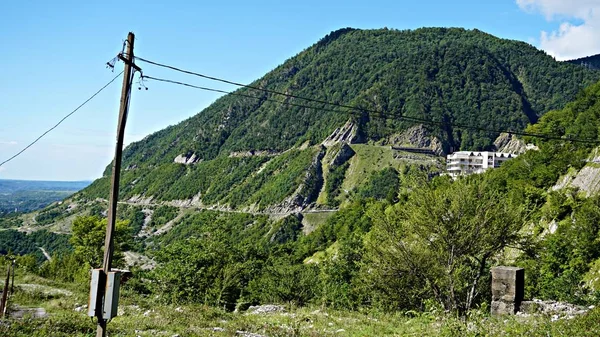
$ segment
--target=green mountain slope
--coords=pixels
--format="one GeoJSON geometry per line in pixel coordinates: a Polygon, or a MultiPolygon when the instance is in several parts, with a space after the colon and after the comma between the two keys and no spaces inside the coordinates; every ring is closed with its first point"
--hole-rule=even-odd
{"type": "MultiPolygon", "coordinates": [[[[162,200],[188,199],[197,196],[204,204],[264,207],[282,202],[307,184],[312,185],[301,203],[313,201],[326,177],[320,177],[316,163],[323,155],[318,145],[337,129],[350,122],[353,142],[382,141],[415,125],[399,118],[400,115],[486,128],[522,130],[548,110],[560,108],[582,88],[600,79],[600,72],[567,63],[556,62],[553,58],[523,42],[500,39],[477,30],[425,28],[412,31],[378,30],[357,30],[348,28],[333,32],[253,83],[254,86],[320,100],[362,107],[362,111],[320,106],[297,99],[281,97],[252,89],[239,89],[239,93],[258,97],[256,99],[231,95],[224,96],[203,111],[177,125],[166,128],[128,146],[124,153],[123,198],[142,196],[162,200]],[[304,108],[274,103],[272,99],[313,106],[304,108]],[[259,155],[238,155],[246,151],[264,151],[259,155]],[[382,111],[389,118],[383,118],[369,110],[382,111]],[[287,151],[296,147],[294,156],[287,151]]],[[[498,134],[451,127],[426,126],[427,131],[439,141],[444,152],[462,149],[491,149],[498,134]]],[[[83,193],[90,197],[106,197],[110,165],[102,178],[83,193]]]]}
{"type": "Polygon", "coordinates": [[[600,69],[600,54],[596,54],[598,55],[594,55],[567,61],[567,62],[585,67],[589,69],[597,70],[600,69]]]}

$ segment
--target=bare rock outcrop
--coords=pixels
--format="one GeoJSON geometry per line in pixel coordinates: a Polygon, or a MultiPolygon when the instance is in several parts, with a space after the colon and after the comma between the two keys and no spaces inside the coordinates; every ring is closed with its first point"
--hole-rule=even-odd
{"type": "Polygon", "coordinates": [[[544,301],[538,299],[534,299],[531,301],[523,301],[521,304],[521,312],[516,314],[522,316],[540,314],[551,316],[551,320],[554,321],[561,319],[571,319],[578,315],[585,314],[588,310],[593,309],[593,306],[587,307],[572,304],[564,302],[559,302],[550,300],[544,301]]]}
{"type": "Polygon", "coordinates": [[[537,146],[531,144],[527,144],[522,140],[513,135],[507,133],[503,133],[493,142],[497,152],[510,153],[517,154],[521,154],[529,150],[538,150],[537,146]]]}
{"type": "Polygon", "coordinates": [[[551,189],[554,190],[558,190],[566,188],[574,188],[583,193],[587,197],[599,194],[600,192],[600,148],[595,148],[590,154],[587,160],[587,164],[579,171],[569,171],[565,176],[561,177],[551,189]]]}
{"type": "Polygon", "coordinates": [[[280,305],[269,304],[265,305],[255,306],[250,306],[247,311],[248,314],[265,314],[278,313],[285,312],[285,308],[280,305]]]}
{"type": "Polygon", "coordinates": [[[587,165],[581,169],[574,178],[569,185],[570,187],[574,187],[579,189],[579,191],[584,192],[587,197],[597,194],[600,190],[600,167],[587,165]]]}
{"type": "Polygon", "coordinates": [[[269,157],[276,156],[281,154],[282,153],[277,151],[271,150],[251,150],[247,151],[231,152],[228,157],[251,157],[255,156],[264,157],[269,157]]]}
{"type": "Polygon", "coordinates": [[[392,135],[386,140],[384,145],[388,144],[393,146],[408,147],[412,147],[422,149],[427,149],[431,150],[438,155],[444,155],[446,154],[443,148],[442,142],[438,138],[434,136],[422,125],[416,125],[399,134],[392,135]]]}
{"type": "Polygon", "coordinates": [[[342,165],[347,161],[353,156],[355,155],[355,151],[346,143],[342,143],[342,144],[339,149],[334,153],[332,157],[333,157],[329,163],[329,167],[336,167],[342,165]]]}
{"type": "Polygon", "coordinates": [[[357,133],[358,129],[356,125],[352,122],[348,121],[340,128],[336,128],[332,134],[325,139],[321,144],[326,147],[330,147],[337,143],[351,143],[355,140],[357,133]]]}
{"type": "Polygon", "coordinates": [[[185,165],[189,165],[194,164],[200,161],[200,158],[195,155],[197,154],[192,153],[191,155],[187,156],[183,154],[178,155],[174,160],[174,163],[184,164],[185,165]]]}

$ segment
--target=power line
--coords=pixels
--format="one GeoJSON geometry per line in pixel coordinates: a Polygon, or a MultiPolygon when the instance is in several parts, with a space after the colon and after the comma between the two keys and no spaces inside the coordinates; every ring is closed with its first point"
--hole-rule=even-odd
{"type": "MultiPolygon", "coordinates": [[[[287,97],[300,99],[308,101],[360,111],[368,112],[383,115],[387,113],[381,111],[359,107],[325,101],[272,90],[244,84],[199,73],[152,61],[139,57],[135,58],[141,61],[161,67],[211,80],[269,93],[287,97]]],[[[541,138],[549,140],[558,140],[596,144],[600,143],[598,140],[573,138],[569,136],[564,137],[556,135],[531,133],[522,131],[492,129],[462,124],[429,120],[415,117],[411,117],[393,114],[394,118],[400,118],[409,121],[431,125],[449,126],[459,128],[492,133],[506,133],[519,136],[528,136],[537,138],[541,138]]],[[[392,118],[392,117],[387,117],[383,116],[383,118],[392,118]]]]}
{"type": "MultiPolygon", "coordinates": [[[[401,119],[409,122],[446,127],[450,126],[452,127],[500,134],[505,133],[513,135],[540,138],[548,140],[557,140],[595,144],[600,143],[598,140],[566,137],[555,135],[534,133],[522,131],[507,130],[491,129],[468,125],[446,122],[430,120],[414,117],[404,116],[396,114],[391,114],[377,110],[363,109],[361,111],[367,111],[373,113],[378,117],[386,119],[401,119]]],[[[272,102],[279,104],[319,110],[323,111],[341,113],[350,113],[356,115],[350,111],[343,111],[299,104],[240,93],[200,86],[178,81],[144,75],[142,78],[179,85],[201,90],[233,95],[272,102]]],[[[256,89],[262,91],[279,94],[288,97],[292,97],[329,105],[356,110],[360,110],[361,108],[306,98],[282,93],[278,93],[270,90],[256,89]]],[[[255,89],[254,87],[243,86],[251,89],[255,89]]]]}
{"type": "Polygon", "coordinates": [[[57,127],[65,120],[76,112],[90,101],[101,92],[118,78],[124,72],[122,71],[91,96],[71,112],[64,117],[57,123],[38,137],[32,142],[24,148],[14,155],[1,163],[0,162],[0,167],[14,159],[24,152],[46,135],[57,127]]]}
{"type": "Polygon", "coordinates": [[[302,108],[313,109],[330,112],[342,113],[346,113],[349,111],[343,111],[330,109],[326,109],[318,107],[305,105],[289,102],[283,101],[245,94],[237,92],[231,92],[223,90],[201,86],[191,84],[173,80],[143,75],[141,79],[146,79],[179,85],[201,90],[233,95],[243,97],[271,102],[283,105],[288,105],[302,108]]]}
{"type": "MultiPolygon", "coordinates": [[[[300,104],[272,99],[240,93],[236,91],[232,92],[218,89],[195,85],[179,81],[143,75],[141,78],[174,84],[202,90],[238,96],[275,103],[282,105],[288,105],[303,108],[336,113],[348,113],[354,115],[360,115],[349,111],[336,110],[319,107],[300,104]]],[[[443,125],[443,123],[431,121],[410,117],[393,115],[391,116],[379,111],[372,112],[377,116],[383,118],[398,118],[407,120],[411,122],[420,123],[427,123],[432,124],[434,123],[443,125]]]]}

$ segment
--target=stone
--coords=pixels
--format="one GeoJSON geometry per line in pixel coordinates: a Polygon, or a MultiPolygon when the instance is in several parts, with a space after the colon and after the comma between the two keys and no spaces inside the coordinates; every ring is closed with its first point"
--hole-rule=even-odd
{"type": "Polygon", "coordinates": [[[248,314],[265,314],[276,313],[285,312],[285,308],[283,306],[279,305],[267,304],[269,305],[251,306],[248,309],[248,314]]]}
{"type": "Polygon", "coordinates": [[[539,312],[543,310],[540,303],[535,301],[522,301],[520,307],[520,311],[527,314],[534,314],[539,312]]]}

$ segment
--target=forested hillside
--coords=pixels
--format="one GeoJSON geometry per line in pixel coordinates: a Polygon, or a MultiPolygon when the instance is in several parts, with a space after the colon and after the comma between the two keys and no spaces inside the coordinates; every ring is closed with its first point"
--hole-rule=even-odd
{"type": "MultiPolygon", "coordinates": [[[[313,197],[327,181],[328,171],[313,171],[324,150],[317,146],[336,130],[349,125],[351,135],[344,142],[361,143],[393,144],[394,136],[416,125],[401,118],[405,116],[424,119],[433,123],[423,125],[428,138],[434,140],[441,152],[462,149],[493,149],[498,133],[461,128],[452,125],[466,125],[478,128],[522,130],[549,110],[560,108],[575,96],[580,89],[600,79],[600,72],[568,63],[556,62],[553,58],[523,42],[500,39],[477,30],[430,28],[402,31],[384,29],[376,30],[360,30],[347,28],[333,32],[253,83],[253,86],[299,96],[358,107],[354,109],[340,108],[245,88],[236,92],[258,98],[226,95],[198,114],[176,125],[168,127],[128,146],[124,153],[123,198],[143,197],[166,201],[196,198],[205,205],[225,205],[232,208],[246,207],[263,208],[278,204],[295,195],[301,185],[305,187],[302,205],[315,201],[313,197]],[[306,108],[275,103],[273,100],[313,106],[306,108]],[[294,147],[297,154],[285,152],[294,147]],[[316,178],[305,182],[306,175],[316,178]],[[227,175],[226,182],[219,177],[227,175]],[[244,197],[235,191],[244,191],[244,197]]],[[[89,198],[107,197],[110,164],[104,176],[83,193],[89,198]]],[[[343,185],[343,173],[341,168],[334,173],[343,185]]]]}
{"type": "Polygon", "coordinates": [[[567,62],[585,67],[589,69],[597,70],[600,69],[600,55],[591,55],[593,56],[589,56],[576,59],[567,61],[567,62]]]}

